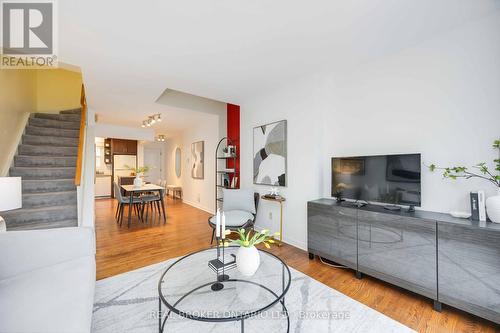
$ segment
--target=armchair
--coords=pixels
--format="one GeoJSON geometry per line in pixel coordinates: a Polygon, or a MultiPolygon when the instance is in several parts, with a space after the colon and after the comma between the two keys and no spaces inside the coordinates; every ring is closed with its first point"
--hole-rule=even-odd
{"type": "MultiPolygon", "coordinates": [[[[225,214],[226,222],[226,229],[233,230],[242,229],[253,229],[254,227],[258,204],[259,202],[259,193],[254,193],[250,190],[236,189],[223,189],[223,210],[225,214]]],[[[212,216],[207,222],[212,229],[211,245],[212,244],[215,236],[216,217],[212,216]]]]}

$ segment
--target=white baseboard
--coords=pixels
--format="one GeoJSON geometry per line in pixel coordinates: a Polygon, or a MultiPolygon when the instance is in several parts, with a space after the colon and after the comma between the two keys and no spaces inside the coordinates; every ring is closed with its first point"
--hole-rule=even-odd
{"type": "Polygon", "coordinates": [[[193,202],[188,200],[183,199],[183,203],[187,204],[193,207],[204,211],[209,213],[213,215],[215,214],[212,209],[208,208],[203,206],[198,203],[193,202]]]}

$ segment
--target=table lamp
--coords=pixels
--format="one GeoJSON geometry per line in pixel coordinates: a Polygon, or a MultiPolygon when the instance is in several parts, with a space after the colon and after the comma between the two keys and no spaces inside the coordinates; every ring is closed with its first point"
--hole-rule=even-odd
{"type": "MultiPolygon", "coordinates": [[[[21,208],[22,206],[22,186],[21,177],[0,177],[0,212],[21,208]]],[[[6,231],[6,225],[4,220],[0,215],[0,232],[6,231]]]]}

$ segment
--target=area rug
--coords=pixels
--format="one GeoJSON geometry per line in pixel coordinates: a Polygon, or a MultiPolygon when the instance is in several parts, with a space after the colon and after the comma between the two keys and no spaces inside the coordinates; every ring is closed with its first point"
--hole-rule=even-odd
{"type": "MultiPolygon", "coordinates": [[[[315,333],[330,332],[415,332],[404,325],[295,270],[290,268],[292,280],[290,288],[286,296],[286,303],[290,319],[290,332],[311,332],[315,333]]],[[[98,281],[96,287],[92,329],[96,333],[105,333],[126,332],[149,333],[158,332],[158,282],[163,272],[175,259],[167,261],[98,281]]],[[[218,323],[198,322],[173,315],[167,322],[164,332],[241,332],[240,322],[218,323]]],[[[259,316],[245,321],[245,332],[287,332],[287,320],[283,315],[281,305],[279,303],[259,316]]]]}

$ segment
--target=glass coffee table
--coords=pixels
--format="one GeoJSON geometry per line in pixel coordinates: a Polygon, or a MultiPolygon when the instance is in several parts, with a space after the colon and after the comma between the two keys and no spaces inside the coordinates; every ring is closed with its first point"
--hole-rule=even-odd
{"type": "MultiPolygon", "coordinates": [[[[225,270],[226,278],[218,278],[216,272],[208,266],[209,261],[217,258],[217,249],[213,248],[192,253],[179,259],[169,266],[162,275],[158,284],[159,300],[159,332],[165,332],[167,321],[173,314],[196,321],[217,323],[228,322],[241,322],[241,332],[245,331],[245,320],[271,310],[276,304],[282,317],[277,319],[285,321],[286,332],[289,332],[290,322],[285,303],[285,295],[289,289],[291,281],[291,275],[288,266],[278,257],[266,251],[259,250],[261,263],[256,273],[252,277],[243,276],[236,268],[225,270]],[[212,286],[218,282],[223,285],[222,290],[212,286]]],[[[224,249],[224,257],[226,262],[230,262],[237,253],[238,247],[229,247],[224,249]]]]}

